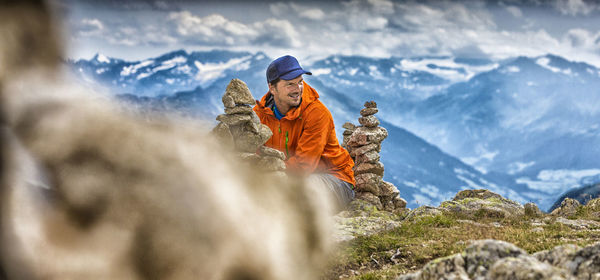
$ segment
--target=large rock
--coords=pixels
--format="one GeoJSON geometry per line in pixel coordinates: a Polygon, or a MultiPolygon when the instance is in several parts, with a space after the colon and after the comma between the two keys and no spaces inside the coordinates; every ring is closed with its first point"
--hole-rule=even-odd
{"type": "Polygon", "coordinates": [[[495,198],[501,200],[506,200],[501,195],[497,194],[486,189],[471,189],[469,190],[464,190],[457,193],[453,199],[453,201],[457,201],[462,200],[468,198],[484,199],[495,198]]]}
{"type": "MultiPolygon", "coordinates": [[[[225,96],[231,97],[236,105],[255,105],[256,102],[249,89],[246,84],[242,80],[236,79],[232,79],[226,89],[223,99],[225,99],[225,96]]],[[[224,102],[223,102],[226,108],[228,104],[225,104],[225,100],[224,102]]]]}
{"type": "Polygon", "coordinates": [[[600,219],[600,198],[596,198],[596,199],[591,200],[585,204],[584,209],[588,216],[600,219]]]}
{"type": "Polygon", "coordinates": [[[382,231],[391,230],[399,226],[401,217],[388,212],[378,211],[373,204],[361,199],[358,199],[351,202],[347,211],[343,211],[334,217],[334,240],[339,241],[348,241],[356,238],[356,237],[372,235],[382,231]]]}
{"type": "Polygon", "coordinates": [[[576,200],[571,198],[565,198],[562,202],[559,208],[557,208],[550,213],[553,215],[564,217],[569,217],[575,215],[580,208],[582,207],[580,203],[576,200]]]}
{"type": "Polygon", "coordinates": [[[440,207],[468,218],[488,217],[493,218],[505,218],[523,216],[524,214],[524,207],[518,203],[507,199],[497,194],[487,190],[466,190],[458,193],[452,201],[445,201],[440,204],[440,207]]]}
{"type": "Polygon", "coordinates": [[[424,205],[412,210],[407,214],[406,219],[408,221],[417,221],[421,219],[423,217],[428,217],[440,215],[445,211],[435,207],[424,205]]]}
{"type": "Polygon", "coordinates": [[[557,279],[600,279],[600,242],[581,249],[575,245],[566,245],[558,246],[553,249],[529,255],[523,250],[507,242],[495,240],[480,240],[474,242],[461,253],[431,261],[420,270],[414,273],[400,276],[396,279],[408,280],[467,279],[495,280],[500,279],[557,279]]]}
{"type": "Polygon", "coordinates": [[[567,262],[562,267],[568,270],[571,274],[575,275],[579,279],[600,279],[600,242],[591,245],[586,247],[576,252],[571,259],[567,262]]]}
{"type": "Polygon", "coordinates": [[[481,240],[475,241],[465,249],[464,254],[463,252],[466,265],[466,271],[471,278],[475,279],[484,277],[495,262],[503,258],[510,257],[517,257],[523,255],[527,255],[527,253],[523,250],[510,243],[502,241],[489,239],[487,240],[481,240]]]}
{"type": "Polygon", "coordinates": [[[434,280],[443,279],[455,279],[468,280],[470,279],[468,275],[465,270],[465,263],[463,257],[459,254],[455,254],[450,256],[438,259],[434,262],[430,262],[424,266],[422,270],[415,273],[400,276],[396,280],[421,280],[430,279],[434,280]]]}
{"type": "Polygon", "coordinates": [[[529,256],[522,255],[518,257],[508,257],[497,261],[490,269],[486,276],[486,279],[504,280],[523,279],[551,279],[553,280],[568,279],[572,278],[566,270],[552,266],[546,263],[540,262],[536,258],[529,256]]]}
{"type": "Polygon", "coordinates": [[[581,248],[574,244],[565,244],[567,245],[562,245],[554,247],[553,249],[547,250],[542,251],[534,253],[532,256],[538,259],[539,261],[547,263],[553,266],[564,267],[568,261],[572,259],[575,255],[581,248]]]}
{"type": "Polygon", "coordinates": [[[552,249],[536,253],[533,256],[539,260],[559,268],[565,269],[567,271],[578,279],[600,279],[600,243],[596,243],[581,249],[575,245],[566,245],[558,246],[552,249]]]}
{"type": "Polygon", "coordinates": [[[531,203],[526,203],[524,206],[524,211],[525,215],[532,217],[537,217],[543,215],[543,213],[535,203],[529,202],[531,203]]]}
{"type": "Polygon", "coordinates": [[[579,219],[569,219],[562,217],[557,217],[555,221],[558,223],[565,225],[574,229],[580,230],[589,229],[600,229],[600,222],[595,221],[591,220],[579,219]]]}

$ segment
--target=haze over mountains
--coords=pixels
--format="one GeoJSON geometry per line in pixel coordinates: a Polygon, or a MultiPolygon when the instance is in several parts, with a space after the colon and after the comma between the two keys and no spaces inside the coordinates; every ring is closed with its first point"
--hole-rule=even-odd
{"type": "MultiPolygon", "coordinates": [[[[464,188],[486,188],[519,202],[534,202],[547,210],[559,196],[571,188],[600,181],[600,125],[600,70],[592,65],[569,61],[557,56],[548,55],[538,57],[518,57],[501,61],[447,57],[390,58],[382,59],[352,56],[333,56],[302,66],[315,74],[304,78],[318,90],[322,100],[332,112],[341,137],[343,122],[357,123],[358,112],[366,100],[375,100],[380,110],[378,115],[390,136],[383,142],[382,157],[386,172],[384,179],[395,184],[411,208],[425,204],[436,205],[464,188]]],[[[259,99],[267,90],[264,71],[272,59],[261,53],[218,51],[188,53],[180,50],[141,61],[128,61],[97,55],[90,60],[68,61],[71,67],[79,78],[89,85],[105,87],[132,105],[155,110],[177,110],[191,116],[213,120],[222,110],[221,97],[231,78],[239,78],[247,83],[255,98],[259,99]]]]}

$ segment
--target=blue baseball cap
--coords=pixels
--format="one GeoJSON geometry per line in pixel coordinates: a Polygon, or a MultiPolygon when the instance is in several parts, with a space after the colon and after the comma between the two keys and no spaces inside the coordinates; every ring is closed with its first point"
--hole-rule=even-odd
{"type": "Polygon", "coordinates": [[[268,67],[266,73],[267,77],[267,81],[270,83],[275,80],[279,78],[285,80],[291,80],[303,74],[313,75],[312,73],[302,69],[297,59],[290,55],[286,55],[278,58],[273,61],[268,67]]]}

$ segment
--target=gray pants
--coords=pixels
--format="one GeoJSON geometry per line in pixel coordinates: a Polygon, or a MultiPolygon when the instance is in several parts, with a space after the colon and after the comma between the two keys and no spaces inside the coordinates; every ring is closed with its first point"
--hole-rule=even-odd
{"type": "Polygon", "coordinates": [[[337,203],[337,209],[340,210],[344,209],[354,198],[355,194],[353,190],[353,185],[347,182],[341,180],[330,174],[316,173],[309,176],[309,180],[317,180],[325,185],[331,193],[335,199],[337,203]]]}

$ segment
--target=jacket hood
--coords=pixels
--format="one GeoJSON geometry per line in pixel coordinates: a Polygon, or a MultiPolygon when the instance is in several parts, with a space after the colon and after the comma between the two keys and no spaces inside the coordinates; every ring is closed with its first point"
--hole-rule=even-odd
{"type": "MultiPolygon", "coordinates": [[[[304,85],[303,84],[302,100],[300,105],[296,107],[290,109],[286,114],[285,118],[292,120],[297,118],[301,116],[301,115],[310,104],[317,100],[318,100],[319,96],[316,90],[309,85],[306,81],[303,81],[304,85]]],[[[267,92],[257,103],[258,109],[264,112],[264,113],[274,115],[272,110],[272,106],[274,102],[274,98],[270,92],[267,92]]]]}

